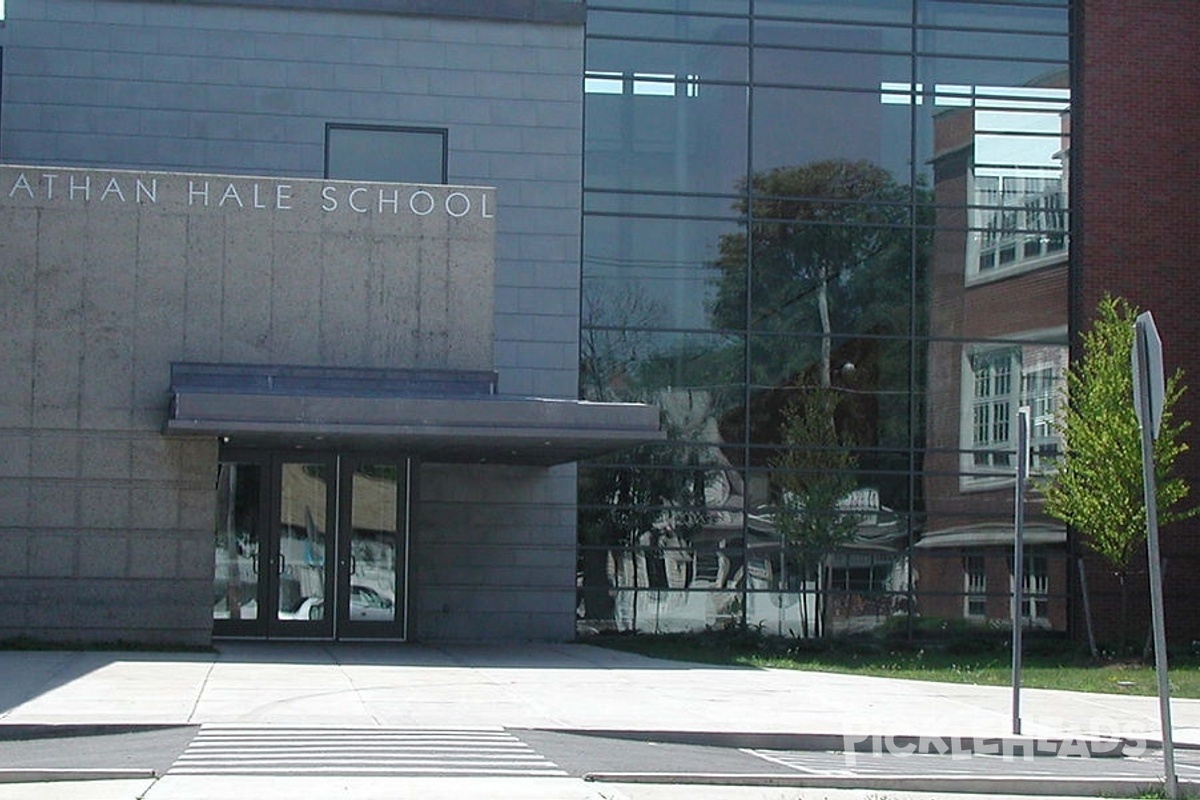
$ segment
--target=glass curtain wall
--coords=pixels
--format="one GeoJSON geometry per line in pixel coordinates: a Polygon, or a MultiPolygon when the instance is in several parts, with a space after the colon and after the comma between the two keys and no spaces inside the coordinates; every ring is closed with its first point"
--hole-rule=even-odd
{"type": "MultiPolygon", "coordinates": [[[[1010,2],[920,0],[590,0],[587,26],[580,392],[584,399],[649,401],[659,405],[670,441],[579,466],[579,631],[677,631],[746,624],[772,633],[808,638],[899,624],[1009,624],[1015,414],[1031,407],[1037,456],[1046,462],[1057,446],[1051,424],[1067,355],[1068,0],[1010,2]]],[[[1024,573],[1038,599],[1025,604],[1032,625],[1065,626],[1066,535],[1040,515],[1034,499],[1026,550],[1038,567],[1024,573]]]]}

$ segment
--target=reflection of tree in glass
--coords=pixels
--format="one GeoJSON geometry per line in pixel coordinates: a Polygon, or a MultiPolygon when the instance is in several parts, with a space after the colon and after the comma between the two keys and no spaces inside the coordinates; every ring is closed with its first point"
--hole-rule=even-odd
{"type": "MultiPolygon", "coordinates": [[[[819,331],[819,386],[830,386],[831,334],[838,332],[858,333],[873,329],[899,334],[908,334],[911,281],[912,230],[909,226],[912,190],[894,180],[886,170],[869,162],[836,159],[758,172],[743,181],[735,210],[748,217],[748,232],[721,236],[717,290],[711,309],[714,324],[724,328],[747,328],[750,332],[800,334],[819,331]],[[746,280],[747,265],[752,263],[751,281],[746,280]]],[[[753,372],[770,377],[788,373],[812,361],[812,352],[798,352],[793,342],[754,354],[753,372]]]]}
{"type": "Polygon", "coordinates": [[[597,401],[628,400],[627,392],[634,389],[630,384],[640,359],[649,356],[653,337],[647,330],[665,312],[662,304],[649,298],[634,286],[626,285],[614,294],[592,291],[584,294],[580,362],[580,381],[582,397],[597,401]]]}
{"type": "MultiPolygon", "coordinates": [[[[748,375],[752,386],[748,411],[736,410],[721,421],[725,439],[767,445],[779,442],[785,413],[793,394],[815,387],[833,388],[841,397],[834,410],[839,430],[851,434],[857,445],[870,448],[882,441],[903,447],[913,444],[914,431],[923,430],[908,397],[925,362],[914,349],[915,336],[925,329],[922,285],[931,241],[929,190],[898,183],[887,170],[870,162],[834,159],[758,172],[741,181],[735,209],[747,218],[746,232],[721,236],[714,299],[709,307],[715,327],[748,330],[748,375]]],[[[898,474],[910,467],[881,450],[866,454],[862,468],[898,474]]],[[[899,479],[881,490],[895,502],[904,503],[909,490],[905,481],[899,479]]]]}
{"type": "Polygon", "coordinates": [[[583,603],[588,619],[612,619],[614,607],[609,585],[608,560],[613,548],[633,547],[654,539],[669,518],[672,534],[686,540],[709,518],[704,506],[707,469],[713,460],[712,448],[687,444],[692,434],[666,411],[662,396],[664,365],[676,360],[678,353],[657,347],[654,336],[648,330],[663,313],[662,306],[631,285],[614,294],[592,293],[585,299],[580,369],[582,397],[590,400],[651,402],[663,407],[662,422],[669,442],[635,448],[590,464],[580,471],[578,524],[583,603]]]}
{"type": "Polygon", "coordinates": [[[826,388],[816,388],[796,396],[787,407],[781,434],[782,444],[788,448],[771,460],[773,482],[780,491],[773,518],[785,545],[784,565],[791,563],[797,566],[801,583],[799,610],[802,637],[811,635],[805,587],[810,578],[820,575],[826,557],[853,537],[858,527],[858,518],[840,506],[857,484],[853,472],[856,461],[845,438],[838,435],[834,423],[834,413],[838,400],[837,394],[826,388]]]}
{"type": "Polygon", "coordinates": [[[357,469],[358,473],[374,479],[396,483],[398,480],[398,467],[393,464],[362,464],[357,469]]]}

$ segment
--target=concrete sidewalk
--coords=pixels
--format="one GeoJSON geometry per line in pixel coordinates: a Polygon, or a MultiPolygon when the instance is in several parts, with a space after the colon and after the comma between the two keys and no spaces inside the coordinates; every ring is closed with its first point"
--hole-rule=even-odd
{"type": "MultiPolygon", "coordinates": [[[[580,644],[484,646],[222,643],[214,653],[0,652],[0,725],[234,724],[422,728],[539,728],[707,734],[715,744],[749,734],[774,734],[787,737],[872,737],[1003,738],[1012,736],[1012,693],[1010,688],[945,684],[798,671],[716,667],[655,660],[580,644]]],[[[1026,738],[1114,737],[1154,741],[1161,738],[1157,698],[1024,689],[1021,694],[1022,733],[1026,738]]],[[[790,790],[773,787],[690,787],[686,796],[661,786],[571,782],[570,791],[556,779],[537,778],[513,785],[514,797],[653,800],[670,797],[791,800],[802,797],[863,797],[832,789],[790,790]]],[[[149,798],[211,797],[221,778],[190,788],[187,780],[169,777],[146,791],[137,781],[89,782],[86,797],[149,798]]],[[[454,779],[389,780],[363,785],[354,797],[409,797],[441,796],[431,787],[453,788],[454,779]]],[[[1200,747],[1200,700],[1172,700],[1173,730],[1176,744],[1200,747]]],[[[245,778],[221,792],[265,800],[289,780],[274,779],[254,791],[245,778]]],[[[318,784],[307,778],[302,792],[291,786],[288,797],[321,797],[318,784]]],[[[0,798],[21,797],[22,785],[0,785],[0,798]]],[[[491,780],[484,796],[495,797],[505,783],[491,780]]],[[[872,790],[874,797],[903,798],[903,792],[872,790]]]]}

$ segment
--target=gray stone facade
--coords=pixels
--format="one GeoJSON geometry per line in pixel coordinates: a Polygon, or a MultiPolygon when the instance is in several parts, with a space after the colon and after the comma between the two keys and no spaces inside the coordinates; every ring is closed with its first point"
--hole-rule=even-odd
{"type": "MultiPolygon", "coordinates": [[[[219,443],[162,436],[169,360],[496,369],[501,393],[552,397],[576,396],[579,274],[582,26],[550,10],[523,16],[512,2],[500,19],[438,18],[402,1],[367,11],[325,11],[287,3],[241,4],[25,0],[11,6],[0,34],[4,74],[0,156],[6,164],[37,164],[27,177],[35,194],[46,189],[32,178],[71,166],[92,177],[90,212],[21,209],[14,170],[6,168],[1,278],[3,380],[0,389],[0,636],[205,642],[211,634],[213,472],[219,443]],[[331,123],[440,127],[447,131],[449,184],[494,187],[495,260],[483,266],[469,238],[421,239],[389,253],[376,239],[327,228],[335,217],[369,230],[387,215],[317,213],[322,229],[282,230],[253,204],[278,202],[280,186],[291,186],[290,203],[323,176],[325,125],[331,123]],[[118,182],[128,202],[98,199],[122,170],[206,173],[212,205],[233,185],[244,208],[134,213],[138,185],[118,182]],[[435,300],[405,281],[392,259],[458,264],[437,287],[441,329],[430,322],[435,300]],[[231,270],[230,241],[242,267],[231,270]]],[[[570,639],[574,629],[574,468],[426,465],[422,467],[414,519],[410,635],[426,639],[570,639]]],[[[187,178],[163,176],[158,192],[185,190],[187,178]]]]}
{"type": "Polygon", "coordinates": [[[496,364],[503,393],[576,397],[579,235],[582,131],[582,25],[448,18],[402,13],[364,13],[213,3],[109,2],[105,0],[23,0],[10,6],[0,37],[5,83],[0,128],[0,159],[8,163],[323,178],[325,124],[340,123],[438,127],[448,130],[448,183],[494,186],[505,212],[498,218],[496,294],[496,364]]]}

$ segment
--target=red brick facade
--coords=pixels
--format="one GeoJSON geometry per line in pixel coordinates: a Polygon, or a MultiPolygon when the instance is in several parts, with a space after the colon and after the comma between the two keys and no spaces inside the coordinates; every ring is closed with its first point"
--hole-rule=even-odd
{"type": "MultiPolygon", "coordinates": [[[[1190,389],[1178,412],[1193,423],[1200,419],[1200,214],[1200,39],[1200,4],[1191,0],[1078,0],[1076,12],[1077,50],[1074,79],[1072,181],[1074,292],[1072,300],[1073,330],[1085,328],[1099,298],[1106,293],[1120,295],[1142,309],[1152,311],[1163,338],[1167,370],[1183,367],[1190,389]]],[[[1194,599],[1200,587],[1200,525],[1200,519],[1163,530],[1162,549],[1166,561],[1165,600],[1169,641],[1176,646],[1200,639],[1200,615],[1195,613],[1194,599]]],[[[1087,577],[1099,639],[1111,641],[1120,635],[1119,588],[1101,561],[1087,558],[1087,577]]],[[[1149,603],[1143,561],[1130,592],[1133,613],[1131,631],[1135,639],[1144,636],[1149,603]]],[[[1193,503],[1200,498],[1200,427],[1193,427],[1187,436],[1191,449],[1178,464],[1193,485],[1193,503]]],[[[1075,603],[1073,621],[1076,637],[1083,637],[1082,603],[1075,603]]]]}

